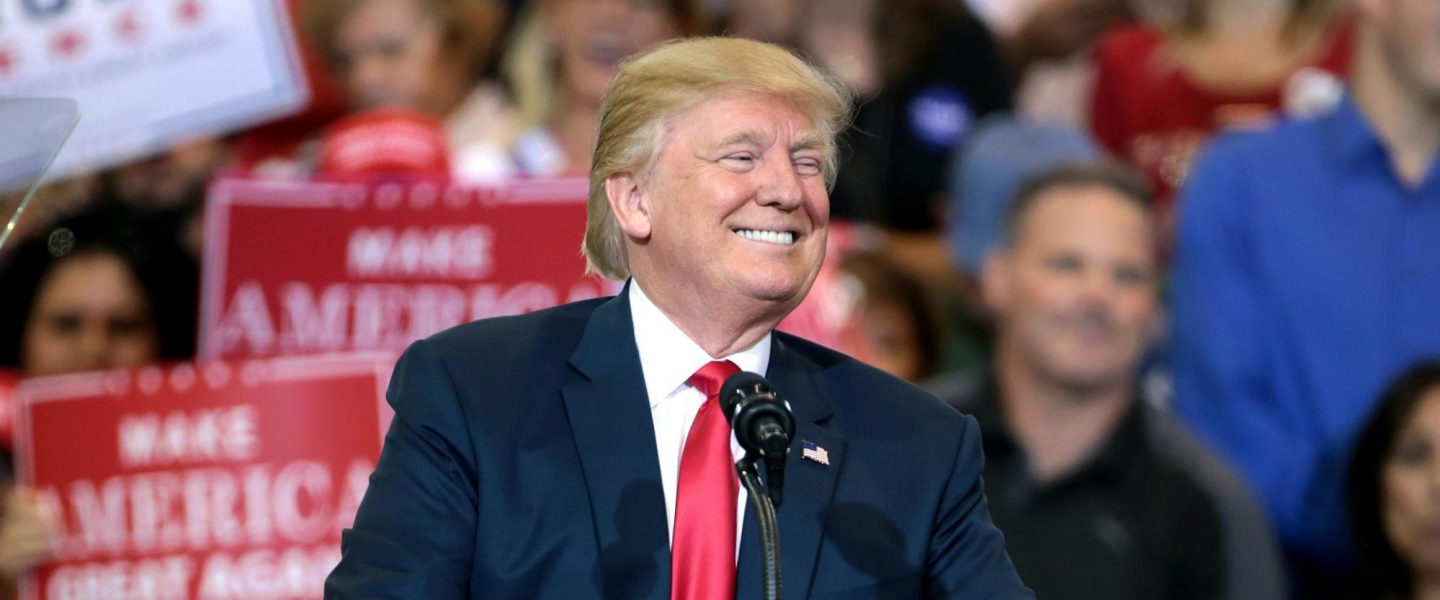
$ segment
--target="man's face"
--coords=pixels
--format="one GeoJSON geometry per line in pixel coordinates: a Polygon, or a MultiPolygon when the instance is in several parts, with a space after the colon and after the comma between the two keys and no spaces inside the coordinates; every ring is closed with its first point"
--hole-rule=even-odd
{"type": "Polygon", "coordinates": [[[789,104],[765,95],[743,94],[708,100],[671,119],[652,170],[638,179],[637,193],[645,212],[648,231],[626,230],[638,246],[631,246],[631,257],[642,251],[651,267],[648,281],[680,292],[684,297],[704,300],[708,310],[747,310],[739,307],[756,301],[790,310],[803,298],[815,278],[824,255],[829,209],[824,173],[821,135],[808,115],[789,104]]]}
{"type": "Polygon", "coordinates": [[[990,260],[985,273],[985,297],[999,319],[1000,353],[1014,353],[1010,358],[1030,374],[1071,389],[1090,390],[1124,384],[1132,374],[1148,340],[1155,311],[1153,241],[1150,223],[1142,208],[1104,187],[1056,187],[1041,193],[1018,225],[1010,247],[990,260]]]}
{"type": "Polygon", "coordinates": [[[1440,3],[1435,0],[1365,0],[1362,5],[1380,37],[1385,59],[1402,85],[1411,92],[1431,101],[1440,101],[1440,3]]]}

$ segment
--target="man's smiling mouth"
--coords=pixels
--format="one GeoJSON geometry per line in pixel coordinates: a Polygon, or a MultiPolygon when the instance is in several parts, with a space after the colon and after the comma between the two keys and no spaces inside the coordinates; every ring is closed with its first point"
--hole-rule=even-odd
{"type": "Polygon", "coordinates": [[[749,240],[789,246],[795,244],[795,233],[788,231],[780,231],[749,229],[736,229],[733,230],[736,235],[749,240]]]}

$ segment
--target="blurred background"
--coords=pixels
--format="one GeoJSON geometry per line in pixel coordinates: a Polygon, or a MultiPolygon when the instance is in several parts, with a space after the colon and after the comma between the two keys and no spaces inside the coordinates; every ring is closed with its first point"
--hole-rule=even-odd
{"type": "MultiPolygon", "coordinates": [[[[1406,372],[1440,354],[1440,6],[1425,0],[31,0],[0,3],[0,114],[25,97],[74,98],[82,117],[38,189],[0,189],[0,215],[13,229],[0,252],[0,443],[5,447],[0,512],[0,598],[55,557],[56,518],[8,465],[30,447],[12,422],[35,378],[119,369],[375,350],[390,352],[453,324],[615,293],[619,284],[584,275],[579,246],[596,120],[608,81],[625,58],[672,39],[698,35],[741,36],[785,45],[820,66],[854,93],[853,125],[843,133],[828,260],[812,294],[782,328],[832,346],[921,386],[982,422],[991,510],[1024,580],[1044,598],[1437,597],[1440,577],[1440,384],[1406,372]],[[1361,434],[1377,439],[1366,460],[1352,457],[1361,434]]],[[[38,147],[51,140],[34,120],[0,117],[5,148],[38,147]]]]}

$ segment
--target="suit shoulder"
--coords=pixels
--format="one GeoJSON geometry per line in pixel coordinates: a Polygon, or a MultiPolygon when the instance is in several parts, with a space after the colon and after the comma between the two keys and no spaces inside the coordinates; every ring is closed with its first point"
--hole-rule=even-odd
{"type": "Polygon", "coordinates": [[[525,314],[482,319],[450,328],[426,338],[425,342],[438,355],[445,358],[461,358],[467,361],[478,360],[483,362],[470,364],[500,365],[518,362],[524,364],[537,358],[537,354],[552,352],[568,353],[575,346],[592,312],[611,298],[598,298],[561,305],[525,314]]]}
{"type": "Polygon", "coordinates": [[[822,374],[820,378],[822,385],[830,387],[828,397],[833,399],[835,412],[843,419],[852,422],[867,422],[880,426],[903,428],[916,431],[934,426],[951,430],[963,426],[965,417],[942,402],[929,392],[911,383],[837,351],[789,334],[777,333],[787,348],[800,354],[818,366],[822,374]]]}

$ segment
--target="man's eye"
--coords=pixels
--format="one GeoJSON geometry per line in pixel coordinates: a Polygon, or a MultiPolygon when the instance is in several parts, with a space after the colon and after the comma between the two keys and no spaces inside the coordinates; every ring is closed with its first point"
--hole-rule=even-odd
{"type": "Polygon", "coordinates": [[[722,160],[726,163],[739,168],[749,168],[755,163],[755,156],[748,154],[734,154],[726,156],[722,160]]]}
{"type": "Polygon", "coordinates": [[[1143,269],[1128,267],[1122,267],[1115,269],[1114,275],[1116,282],[1126,286],[1137,286],[1147,284],[1149,279],[1147,274],[1143,269]]]}
{"type": "Polygon", "coordinates": [[[1044,262],[1045,266],[1053,271],[1064,272],[1074,272],[1080,270],[1081,262],[1078,258],[1071,256],[1056,256],[1047,258],[1044,262]]]}
{"type": "Polygon", "coordinates": [[[794,161],[795,168],[801,175],[815,175],[820,173],[821,169],[821,164],[819,160],[808,158],[802,158],[794,161]]]}

